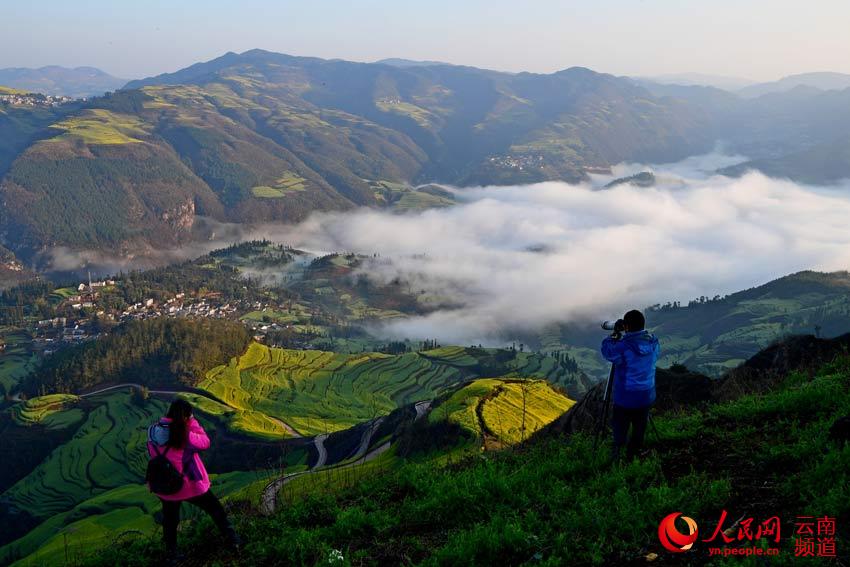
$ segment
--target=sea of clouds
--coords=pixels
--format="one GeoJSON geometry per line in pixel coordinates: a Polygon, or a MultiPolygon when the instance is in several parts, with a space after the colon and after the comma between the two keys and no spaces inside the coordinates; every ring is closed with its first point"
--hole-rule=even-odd
{"type": "Polygon", "coordinates": [[[431,296],[451,298],[459,307],[439,310],[426,316],[392,322],[382,330],[395,337],[436,337],[452,343],[492,342],[507,328],[536,330],[548,324],[580,319],[598,320],[622,314],[627,308],[734,292],[801,270],[847,270],[850,266],[850,185],[826,188],[808,187],[754,173],[736,179],[712,174],[719,167],[742,161],[741,157],[712,154],[653,169],[658,184],[650,189],[626,185],[601,189],[612,178],[648,169],[637,164],[616,167],[613,175],[579,185],[551,182],[522,186],[453,189],[461,203],[454,207],[402,215],[368,209],[342,214],[318,214],[281,235],[294,246],[317,251],[347,251],[381,255],[363,268],[370,278],[387,283],[398,277],[431,296]]]}
{"type": "Polygon", "coordinates": [[[588,183],[575,185],[551,181],[532,185],[452,189],[460,203],[454,207],[405,214],[369,209],[343,213],[315,214],[297,226],[268,225],[248,230],[225,226],[227,240],[200,243],[182,253],[190,256],[241,239],[265,237],[319,254],[330,252],[352,252],[379,256],[367,262],[362,271],[377,282],[389,282],[399,278],[413,290],[452,304],[427,315],[396,321],[379,330],[387,336],[415,338],[430,337],[459,344],[499,341],[506,329],[535,330],[552,323],[615,317],[628,308],[734,292],[801,270],[847,270],[850,266],[850,183],[833,187],[810,187],[753,173],[735,179],[713,174],[717,168],[743,161],[744,157],[712,154],[665,166],[620,165],[611,176],[596,176],[588,183]],[[657,184],[651,188],[626,185],[603,189],[611,179],[649,169],[655,173],[657,184]]]}

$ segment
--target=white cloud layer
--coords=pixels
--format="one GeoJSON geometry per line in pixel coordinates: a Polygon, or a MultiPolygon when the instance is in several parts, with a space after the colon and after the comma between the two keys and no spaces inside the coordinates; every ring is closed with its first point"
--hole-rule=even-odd
{"type": "Polygon", "coordinates": [[[456,343],[495,341],[506,328],[537,329],[547,324],[581,318],[601,319],[619,314],[629,307],[738,291],[802,269],[843,270],[850,266],[850,187],[811,188],[753,173],[739,179],[700,175],[705,160],[655,170],[660,183],[651,189],[622,185],[605,191],[589,184],[575,185],[554,182],[525,186],[456,190],[464,203],[456,207],[405,215],[368,210],[344,214],[314,215],[308,221],[281,234],[291,244],[313,250],[379,253],[382,259],[368,267],[369,276],[386,282],[398,276],[432,295],[452,298],[461,308],[441,310],[426,316],[392,323],[383,330],[395,337],[434,337],[456,343]]]}
{"type": "Polygon", "coordinates": [[[752,173],[736,180],[711,174],[716,168],[745,160],[740,156],[709,154],[659,168],[628,164],[614,168],[615,177],[652,168],[658,182],[652,189],[623,185],[600,190],[612,177],[595,176],[591,183],[579,185],[551,182],[525,186],[454,189],[462,203],[455,207],[403,215],[368,209],[345,213],[316,214],[297,226],[268,225],[251,229],[239,226],[213,223],[217,238],[154,257],[118,260],[58,249],[53,251],[53,269],[72,269],[84,263],[100,263],[102,272],[141,266],[142,260],[157,264],[194,256],[243,239],[266,238],[318,253],[347,252],[381,255],[364,269],[371,279],[387,282],[399,277],[414,289],[454,304],[426,316],[397,321],[380,330],[389,337],[435,338],[451,343],[498,343],[509,329],[536,330],[550,323],[615,317],[631,307],[735,292],[805,268],[829,271],[850,269],[850,183],[832,188],[813,188],[752,173]]]}

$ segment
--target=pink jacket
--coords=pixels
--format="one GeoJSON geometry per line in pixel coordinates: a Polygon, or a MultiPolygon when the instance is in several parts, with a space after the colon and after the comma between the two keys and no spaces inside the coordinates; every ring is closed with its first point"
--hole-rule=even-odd
{"type": "MultiPolygon", "coordinates": [[[[206,493],[210,487],[210,482],[208,474],[198,452],[208,449],[210,445],[210,441],[205,431],[193,416],[188,423],[187,430],[187,441],[183,448],[178,449],[172,448],[168,449],[166,456],[175,468],[184,475],[184,484],[179,492],[169,495],[156,494],[160,499],[172,501],[186,500],[206,493]]],[[[148,441],[147,446],[150,457],[163,453],[167,447],[171,418],[164,417],[148,429],[148,441]]]]}

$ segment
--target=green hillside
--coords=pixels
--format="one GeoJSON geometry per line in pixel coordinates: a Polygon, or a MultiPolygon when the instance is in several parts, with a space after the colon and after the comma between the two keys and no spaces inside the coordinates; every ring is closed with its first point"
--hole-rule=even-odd
{"type": "MultiPolygon", "coordinates": [[[[796,334],[818,334],[824,337],[834,337],[848,332],[847,318],[850,313],[850,275],[846,272],[825,273],[806,271],[780,278],[766,284],[722,297],[696,299],[688,304],[659,305],[646,310],[647,326],[660,338],[662,353],[659,365],[665,367],[678,363],[711,376],[719,376],[777,340],[796,334]]],[[[569,325],[550,330],[529,343],[548,349],[564,348],[578,360],[584,370],[600,378],[607,375],[608,365],[598,356],[598,348],[604,334],[596,325],[569,325]]]]}
{"type": "MultiPolygon", "coordinates": [[[[658,521],[677,509],[696,520],[703,538],[709,538],[723,508],[729,512],[724,529],[740,516],[756,518],[754,525],[775,514],[781,522],[779,553],[770,564],[800,564],[794,553],[796,516],[836,518],[836,546],[841,554],[850,537],[847,472],[850,461],[850,448],[828,440],[828,429],[836,418],[850,412],[850,360],[844,356],[814,372],[794,372],[777,378],[767,393],[738,395],[731,400],[690,407],[656,416],[658,439],[650,432],[648,455],[614,467],[609,461],[607,442],[597,447],[584,432],[563,438],[547,430],[516,450],[486,453],[441,467],[432,461],[409,462],[394,469],[374,469],[372,476],[359,478],[355,486],[325,484],[324,491],[296,499],[269,518],[247,514],[239,517],[239,528],[248,542],[239,557],[217,553],[208,519],[202,519],[183,541],[197,564],[214,565],[223,560],[235,565],[276,563],[316,565],[338,560],[340,564],[499,565],[604,565],[643,564],[656,558],[668,564],[671,556],[658,544],[658,521]]],[[[105,549],[90,557],[86,565],[142,565],[158,557],[159,542],[141,540],[124,549],[105,549]]],[[[685,564],[709,564],[707,543],[699,542],[680,560],[685,564]]],[[[716,561],[721,565],[756,564],[740,556],[716,561]]],[[[777,545],[763,536],[756,546],[777,545]]]]}
{"type": "Polygon", "coordinates": [[[585,167],[603,167],[625,160],[674,160],[711,147],[703,114],[691,114],[683,102],[657,98],[631,81],[576,68],[549,75],[509,74],[462,67],[401,67],[293,57],[256,50],[239,55],[232,54],[167,75],[130,83],[128,89],[49,113],[4,113],[0,118],[0,132],[8,132],[0,146],[0,196],[9,204],[0,222],[7,235],[5,243],[28,259],[45,243],[84,247],[137,249],[146,245],[169,247],[207,234],[192,234],[196,215],[232,222],[298,221],[314,210],[342,210],[357,206],[387,206],[406,210],[451,204],[452,199],[439,191],[396,189],[420,182],[485,183],[551,179],[585,179],[585,167]]]}

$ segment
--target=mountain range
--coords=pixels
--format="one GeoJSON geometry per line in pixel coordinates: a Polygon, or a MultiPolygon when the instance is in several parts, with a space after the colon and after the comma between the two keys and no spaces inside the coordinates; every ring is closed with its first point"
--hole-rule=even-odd
{"type": "Polygon", "coordinates": [[[127,83],[122,90],[86,101],[58,106],[0,106],[0,192],[4,205],[0,213],[0,242],[28,263],[37,262],[41,251],[59,245],[77,249],[108,249],[129,256],[207,236],[198,232],[197,216],[237,223],[303,220],[310,212],[390,205],[385,189],[434,182],[461,185],[529,183],[547,180],[580,181],[619,162],[669,162],[712,149],[719,139],[753,160],[725,172],[733,176],[753,168],[814,183],[830,183],[849,175],[850,91],[798,88],[749,99],[715,88],[641,82],[576,67],[550,74],[508,73],[429,62],[424,64],[396,61],[364,63],[291,56],[254,49],[241,54],[233,53],[174,72],[127,83]]]}
{"type": "Polygon", "coordinates": [[[0,84],[28,92],[34,92],[57,96],[65,96],[73,98],[83,98],[101,95],[108,91],[112,91],[120,88],[126,83],[126,79],[115,77],[99,69],[92,67],[81,67],[71,68],[52,65],[39,68],[8,68],[0,69],[0,84]]]}

